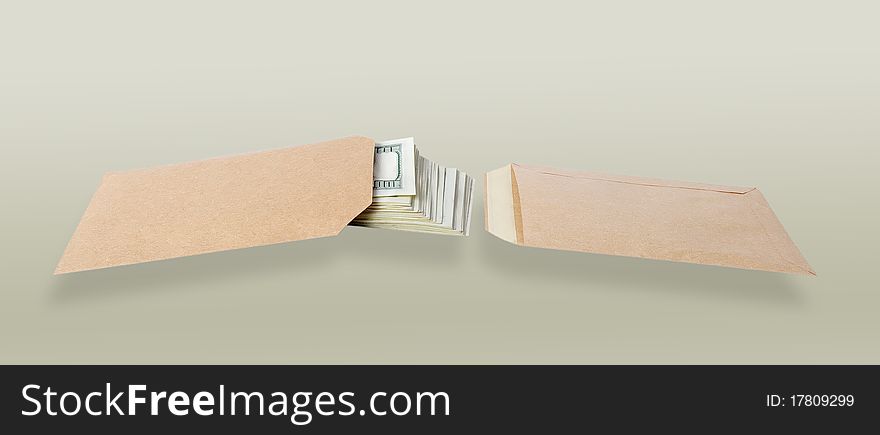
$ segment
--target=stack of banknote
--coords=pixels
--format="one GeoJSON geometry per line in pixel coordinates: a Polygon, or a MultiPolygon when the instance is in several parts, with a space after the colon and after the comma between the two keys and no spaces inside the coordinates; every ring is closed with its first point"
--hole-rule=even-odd
{"type": "Polygon", "coordinates": [[[474,183],[472,178],[458,169],[440,165],[421,155],[412,138],[379,142],[375,145],[374,168],[373,202],[365,211],[352,221],[352,225],[368,227],[454,235],[467,235],[471,218],[472,200],[474,183]]]}

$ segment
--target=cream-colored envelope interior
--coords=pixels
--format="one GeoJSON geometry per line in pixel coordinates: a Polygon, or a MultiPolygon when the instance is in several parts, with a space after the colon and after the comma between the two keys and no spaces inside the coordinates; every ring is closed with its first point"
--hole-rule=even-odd
{"type": "Polygon", "coordinates": [[[525,246],[696,263],[791,273],[815,274],[790,238],[758,189],[609,175],[512,164],[488,173],[486,177],[486,227],[489,232],[512,243],[525,246]]]}
{"type": "Polygon", "coordinates": [[[485,194],[486,198],[485,205],[485,222],[487,231],[502,239],[511,243],[518,243],[516,232],[516,224],[514,216],[514,209],[512,171],[510,166],[506,166],[487,173],[485,183],[485,194]]]}
{"type": "Polygon", "coordinates": [[[56,268],[56,274],[115,266],[335,235],[371,203],[374,140],[364,137],[350,137],[342,139],[294,147],[105,175],[84,214],[56,268]]]}

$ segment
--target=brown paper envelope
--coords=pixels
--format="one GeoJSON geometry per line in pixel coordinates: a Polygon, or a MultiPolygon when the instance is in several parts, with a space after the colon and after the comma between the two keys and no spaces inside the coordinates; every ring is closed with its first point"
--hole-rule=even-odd
{"type": "Polygon", "coordinates": [[[73,235],[56,269],[55,274],[72,272],[336,235],[372,202],[372,175],[374,140],[364,137],[351,137],[337,140],[301,146],[105,175],[73,235]]]}
{"type": "Polygon", "coordinates": [[[762,194],[756,189],[569,171],[513,164],[488,173],[486,177],[486,227],[489,232],[509,242],[524,246],[697,263],[741,268],[816,275],[789,237],[762,194]]]}

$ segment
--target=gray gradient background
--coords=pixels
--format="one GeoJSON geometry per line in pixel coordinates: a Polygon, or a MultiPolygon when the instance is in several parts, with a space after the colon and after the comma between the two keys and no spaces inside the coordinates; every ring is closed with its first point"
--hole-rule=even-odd
{"type": "Polygon", "coordinates": [[[654,2],[614,2],[614,6],[541,1],[528,7],[501,2],[438,2],[417,6],[407,2],[241,3],[174,1],[122,7],[118,2],[25,2],[5,7],[0,19],[0,100],[2,283],[0,290],[0,363],[880,363],[880,289],[878,285],[878,146],[880,142],[880,32],[877,2],[830,1],[654,2]],[[103,173],[317,141],[355,134],[384,139],[414,135],[426,155],[477,176],[511,161],[614,173],[759,187],[818,274],[815,278],[654,261],[518,248],[483,232],[482,196],[475,205],[475,225],[468,239],[350,228],[337,237],[56,277],[50,275],[103,173]]]}

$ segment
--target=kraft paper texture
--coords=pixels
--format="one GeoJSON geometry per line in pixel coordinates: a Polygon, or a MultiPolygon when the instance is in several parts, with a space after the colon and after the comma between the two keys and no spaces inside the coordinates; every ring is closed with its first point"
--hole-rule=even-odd
{"type": "Polygon", "coordinates": [[[486,227],[489,232],[512,243],[524,246],[676,261],[750,269],[816,275],[790,238],[761,193],[756,189],[579,172],[513,164],[488,173],[486,179],[486,227]]]}
{"type": "Polygon", "coordinates": [[[364,137],[351,137],[321,143],[160,167],[106,174],[92,199],[55,270],[58,274],[300,240],[336,235],[372,202],[372,175],[374,140],[364,137]]]}

